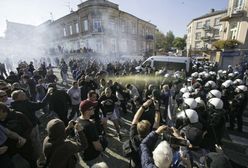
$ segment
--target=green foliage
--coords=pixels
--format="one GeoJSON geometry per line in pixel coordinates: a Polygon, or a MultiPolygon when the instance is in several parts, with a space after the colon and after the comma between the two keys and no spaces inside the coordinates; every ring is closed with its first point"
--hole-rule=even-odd
{"type": "Polygon", "coordinates": [[[165,39],[165,35],[162,33],[158,31],[155,33],[156,39],[156,49],[160,50],[164,50],[165,48],[166,43],[165,39]]]}
{"type": "Polygon", "coordinates": [[[224,49],[233,49],[238,47],[238,46],[242,43],[237,40],[219,40],[215,42],[214,41],[213,45],[217,50],[224,49]]]}
{"type": "Polygon", "coordinates": [[[175,38],[175,37],[172,31],[170,31],[166,33],[165,39],[166,43],[165,50],[168,51],[173,47],[173,42],[175,38]]]}
{"type": "Polygon", "coordinates": [[[159,32],[156,32],[155,37],[156,35],[156,48],[159,50],[166,51],[170,51],[173,46],[173,42],[175,38],[175,37],[172,31],[167,32],[165,36],[162,32],[157,31],[159,32]]]}
{"type": "Polygon", "coordinates": [[[185,38],[176,37],[174,41],[173,42],[173,47],[178,48],[176,49],[183,50],[184,49],[186,45],[186,41],[185,38]]]}

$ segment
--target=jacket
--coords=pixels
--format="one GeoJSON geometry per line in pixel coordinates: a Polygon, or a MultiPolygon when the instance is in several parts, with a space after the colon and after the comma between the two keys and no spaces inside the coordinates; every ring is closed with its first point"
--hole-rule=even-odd
{"type": "Polygon", "coordinates": [[[159,136],[155,131],[152,131],[142,142],[140,146],[141,154],[141,163],[143,168],[157,168],[157,167],[154,163],[153,157],[152,156],[152,152],[155,146],[158,139],[158,135],[159,136]]]}
{"type": "Polygon", "coordinates": [[[64,124],[61,120],[57,119],[53,119],[47,124],[48,136],[44,139],[43,146],[43,151],[46,157],[47,161],[46,165],[50,168],[74,168],[77,161],[74,154],[83,150],[88,146],[87,140],[83,131],[78,132],[79,137],[79,141],[73,141],[66,139],[66,132],[64,124]]]}

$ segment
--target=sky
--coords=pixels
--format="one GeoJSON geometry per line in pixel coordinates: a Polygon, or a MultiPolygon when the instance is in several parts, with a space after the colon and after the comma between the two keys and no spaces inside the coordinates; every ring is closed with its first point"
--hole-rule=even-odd
{"type": "MultiPolygon", "coordinates": [[[[218,10],[226,9],[228,4],[228,0],[109,0],[119,5],[119,9],[123,11],[127,12],[140,18],[144,20],[149,21],[157,26],[157,27],[161,32],[165,33],[171,30],[176,36],[183,37],[186,33],[186,29],[187,25],[192,19],[200,16],[205,14],[209,12],[211,8],[218,10]]],[[[73,9],[73,10],[77,10],[77,4],[86,0],[0,0],[0,37],[4,36],[4,32],[6,29],[6,20],[21,23],[34,25],[38,25],[52,18],[55,20],[70,13],[69,7],[73,9]]]]}

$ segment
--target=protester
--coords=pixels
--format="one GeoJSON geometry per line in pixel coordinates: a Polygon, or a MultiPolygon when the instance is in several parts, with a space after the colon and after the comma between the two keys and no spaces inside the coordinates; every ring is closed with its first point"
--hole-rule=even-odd
{"type": "Polygon", "coordinates": [[[94,123],[90,121],[90,117],[94,114],[94,108],[97,102],[93,102],[89,100],[85,100],[80,103],[80,109],[81,115],[77,120],[78,124],[84,127],[84,132],[86,136],[88,144],[88,146],[83,153],[80,153],[82,158],[87,164],[87,165],[91,166],[95,163],[102,161],[101,156],[102,155],[100,155],[103,150],[102,144],[100,142],[99,135],[96,127],[94,123]]]}
{"type": "Polygon", "coordinates": [[[75,113],[77,118],[80,114],[79,113],[79,105],[81,101],[81,92],[79,86],[78,88],[78,83],[79,82],[75,81],[72,83],[72,87],[71,88],[67,90],[67,94],[68,94],[71,100],[72,105],[72,109],[69,117],[69,120],[73,119],[75,115],[75,113]]]}
{"type": "Polygon", "coordinates": [[[64,123],[67,127],[68,122],[68,118],[67,117],[69,108],[71,105],[71,100],[69,96],[66,92],[67,91],[57,89],[56,84],[49,84],[48,87],[48,91],[50,88],[49,95],[50,93],[49,104],[49,110],[56,113],[58,116],[64,123]]]}
{"type": "Polygon", "coordinates": [[[84,133],[84,128],[80,124],[76,124],[72,121],[70,121],[67,127],[65,127],[64,122],[58,119],[54,119],[50,121],[49,121],[47,125],[48,136],[44,139],[43,146],[43,151],[46,157],[46,162],[44,166],[45,167],[50,167],[69,168],[67,167],[72,168],[76,167],[77,160],[75,154],[76,156],[76,153],[81,151],[87,148],[88,147],[88,143],[84,133]],[[67,134],[66,136],[67,131],[72,128],[75,128],[75,132],[77,133],[79,140],[80,141],[73,142],[67,139],[66,138],[67,134]]]}

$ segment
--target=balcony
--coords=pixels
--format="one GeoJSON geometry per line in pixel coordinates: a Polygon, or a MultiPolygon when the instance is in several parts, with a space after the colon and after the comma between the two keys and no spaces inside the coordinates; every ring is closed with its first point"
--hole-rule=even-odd
{"type": "Polygon", "coordinates": [[[245,16],[247,12],[245,11],[243,7],[239,6],[240,7],[235,7],[231,9],[230,7],[227,14],[228,15],[226,15],[219,20],[221,21],[229,21],[230,19],[243,17],[245,16]]]}
{"type": "Polygon", "coordinates": [[[145,38],[147,40],[154,40],[154,36],[152,35],[146,35],[145,38]]]}
{"type": "Polygon", "coordinates": [[[210,43],[217,40],[215,37],[209,36],[203,36],[205,37],[201,37],[201,40],[204,42],[210,42],[210,43]]]}
{"type": "Polygon", "coordinates": [[[212,27],[209,25],[204,24],[202,28],[204,31],[210,31],[208,32],[212,31],[212,27]]]}

